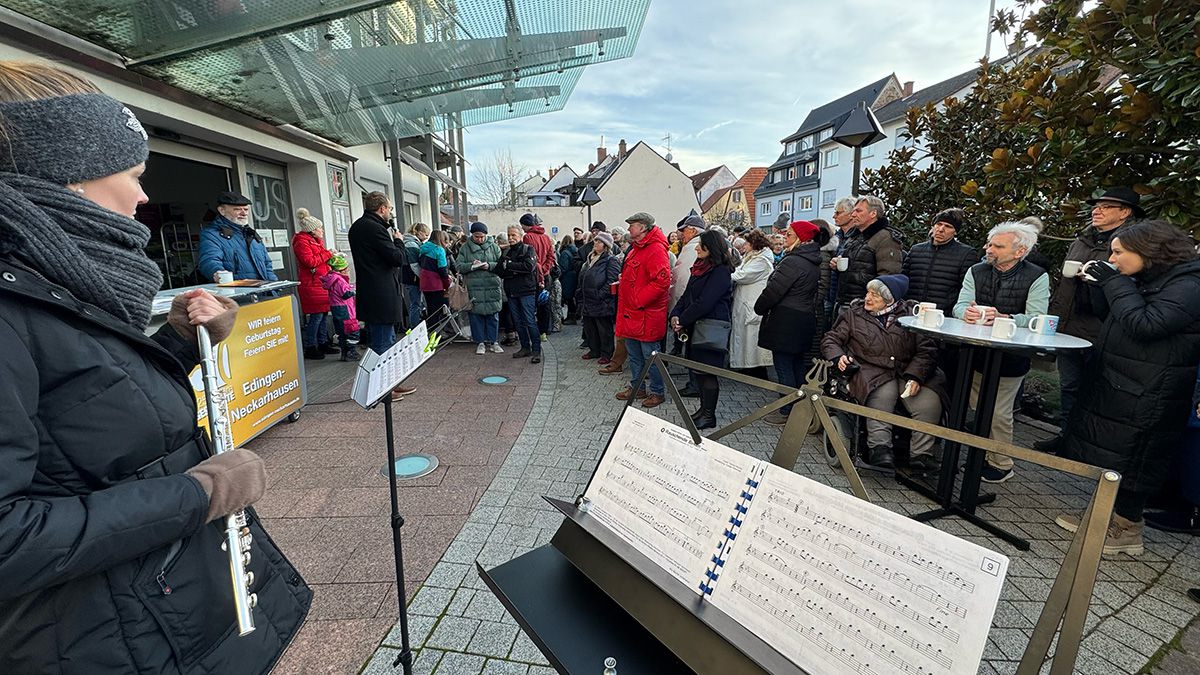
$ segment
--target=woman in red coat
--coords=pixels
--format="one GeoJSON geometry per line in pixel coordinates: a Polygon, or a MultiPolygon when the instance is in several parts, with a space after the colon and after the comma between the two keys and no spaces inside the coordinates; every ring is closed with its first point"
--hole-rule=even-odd
{"type": "Polygon", "coordinates": [[[298,293],[302,312],[305,316],[302,338],[305,358],[324,359],[326,353],[336,353],[338,349],[326,346],[329,341],[327,318],[330,308],[328,292],[321,283],[321,278],[331,272],[328,263],[333,253],[324,246],[322,221],[310,215],[308,209],[300,208],[297,212],[298,233],[292,239],[292,249],[296,258],[300,285],[298,293]]]}

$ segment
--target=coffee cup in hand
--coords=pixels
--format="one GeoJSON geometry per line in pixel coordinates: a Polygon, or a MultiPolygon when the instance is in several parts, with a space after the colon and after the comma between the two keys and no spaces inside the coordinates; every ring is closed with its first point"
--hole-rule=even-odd
{"type": "Polygon", "coordinates": [[[843,272],[848,270],[849,259],[844,257],[835,257],[836,268],[838,272],[843,272]]]}
{"type": "Polygon", "coordinates": [[[1082,268],[1083,264],[1082,262],[1073,260],[1064,260],[1062,268],[1062,278],[1072,278],[1078,276],[1082,268]]]}
{"type": "Polygon", "coordinates": [[[980,325],[987,325],[989,318],[989,316],[994,317],[996,313],[996,309],[994,307],[979,305],[975,305],[973,308],[980,314],[974,319],[973,323],[980,325]]]}
{"type": "Polygon", "coordinates": [[[230,283],[234,280],[232,271],[220,270],[214,275],[217,284],[225,284],[230,283]]]}

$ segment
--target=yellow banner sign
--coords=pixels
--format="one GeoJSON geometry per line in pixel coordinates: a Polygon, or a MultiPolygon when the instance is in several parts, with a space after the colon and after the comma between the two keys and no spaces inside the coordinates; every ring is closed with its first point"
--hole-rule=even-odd
{"type": "MultiPolygon", "coordinates": [[[[228,409],[234,445],[239,446],[297,410],[303,405],[303,391],[299,353],[300,341],[296,325],[292,295],[240,307],[236,324],[230,336],[215,347],[219,381],[229,397],[228,409]]],[[[198,366],[189,376],[197,400],[199,423],[207,428],[207,416],[201,372],[198,366]]]]}

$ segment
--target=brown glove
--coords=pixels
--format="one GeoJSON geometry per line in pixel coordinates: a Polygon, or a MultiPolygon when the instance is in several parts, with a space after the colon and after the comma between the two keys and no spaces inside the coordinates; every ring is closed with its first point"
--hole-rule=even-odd
{"type": "Polygon", "coordinates": [[[214,344],[223,340],[230,334],[234,325],[238,309],[237,303],[228,297],[213,295],[201,289],[194,289],[180,294],[174,297],[166,320],[179,335],[192,342],[197,341],[195,325],[203,324],[208,328],[211,339],[214,344]]]}
{"type": "Polygon", "coordinates": [[[185,472],[200,483],[209,498],[209,507],[206,523],[243,509],[259,500],[263,494],[267,483],[264,463],[258,455],[248,449],[236,449],[207,459],[185,472]]]}

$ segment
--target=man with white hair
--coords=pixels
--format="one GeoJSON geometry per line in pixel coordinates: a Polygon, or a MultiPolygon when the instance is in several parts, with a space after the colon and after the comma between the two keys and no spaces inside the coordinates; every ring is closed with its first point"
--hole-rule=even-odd
{"type": "MultiPolygon", "coordinates": [[[[1033,227],[1023,223],[1008,222],[995,226],[988,234],[985,261],[973,265],[965,276],[953,313],[956,318],[991,326],[997,317],[1010,317],[1020,326],[1026,325],[1032,316],[1046,313],[1049,305],[1049,277],[1045,270],[1024,259],[1037,243],[1037,234],[1033,227]]],[[[1010,444],[1013,431],[1013,405],[1025,375],[1031,366],[1028,358],[1006,353],[1001,357],[1000,376],[989,437],[1010,444]]],[[[1010,457],[988,453],[982,476],[984,482],[1001,483],[1013,474],[1013,461],[1010,457]]],[[[977,368],[972,384],[971,405],[976,406],[982,377],[977,368]]]]}
{"type": "MultiPolygon", "coordinates": [[[[680,220],[676,226],[680,238],[681,248],[672,265],[672,277],[668,308],[668,315],[683,294],[691,275],[691,268],[697,259],[697,251],[700,241],[698,235],[708,227],[701,216],[692,214],[680,220]]],[[[679,392],[686,397],[697,397],[700,391],[693,383],[694,377],[689,372],[689,383],[679,392]]],[[[677,355],[682,354],[682,345],[676,333],[670,354],[677,355]]]]}
{"type": "Polygon", "coordinates": [[[251,279],[274,281],[278,279],[262,239],[250,224],[251,200],[236,192],[225,191],[216,196],[218,217],[202,228],[199,240],[199,270],[203,278],[218,281],[220,272],[231,272],[234,280],[251,279]]]}

